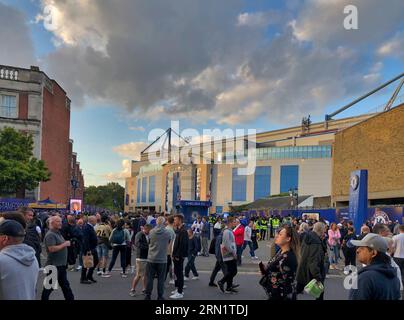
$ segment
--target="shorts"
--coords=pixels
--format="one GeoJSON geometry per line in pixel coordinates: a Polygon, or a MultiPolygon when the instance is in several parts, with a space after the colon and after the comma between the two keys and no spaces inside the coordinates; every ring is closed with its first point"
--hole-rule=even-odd
{"type": "Polygon", "coordinates": [[[143,261],[136,259],[136,272],[137,270],[136,276],[141,277],[145,276],[146,268],[147,265],[147,261],[143,261]]]}
{"type": "Polygon", "coordinates": [[[97,251],[99,259],[100,258],[104,258],[102,257],[108,258],[108,254],[109,250],[107,245],[105,244],[100,244],[97,247],[97,251]]]}

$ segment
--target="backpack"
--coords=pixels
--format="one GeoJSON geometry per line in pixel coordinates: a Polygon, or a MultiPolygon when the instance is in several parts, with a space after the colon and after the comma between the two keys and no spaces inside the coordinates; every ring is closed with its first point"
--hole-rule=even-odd
{"type": "Polygon", "coordinates": [[[111,238],[111,243],[114,244],[121,245],[125,240],[125,236],[124,231],[122,228],[121,230],[115,229],[111,238]]]}

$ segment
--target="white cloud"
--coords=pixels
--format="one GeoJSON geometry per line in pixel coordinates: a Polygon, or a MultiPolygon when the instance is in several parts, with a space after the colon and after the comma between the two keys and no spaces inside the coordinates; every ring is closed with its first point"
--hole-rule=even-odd
{"type": "MultiPolygon", "coordinates": [[[[129,117],[148,121],[185,119],[193,123],[213,122],[232,125],[251,122],[262,117],[273,123],[287,125],[300,120],[302,116],[321,114],[328,105],[371,88],[378,82],[382,70],[373,70],[375,60],[369,52],[369,44],[378,49],[401,25],[402,0],[391,0],[382,11],[378,0],[314,0],[303,2],[288,0],[286,10],[246,13],[242,0],[207,0],[202,2],[185,0],[165,1],[121,0],[118,5],[109,1],[68,0],[53,0],[54,4],[62,14],[56,17],[58,28],[51,32],[61,43],[55,52],[46,57],[47,71],[62,84],[73,101],[73,105],[85,104],[86,98],[109,102],[124,108],[129,117]],[[359,12],[359,30],[349,31],[343,29],[343,7],[347,4],[357,5],[359,12]],[[279,33],[270,39],[264,31],[265,27],[274,23],[279,33]]],[[[385,54],[397,45],[386,45],[379,53],[385,54]]],[[[42,0],[44,5],[51,0],[42,0]]]]}
{"type": "Polygon", "coordinates": [[[397,32],[394,37],[389,40],[385,42],[380,46],[378,50],[378,54],[381,56],[387,56],[396,57],[400,59],[404,60],[404,32],[397,32]]]}
{"type": "Polygon", "coordinates": [[[0,32],[0,64],[25,67],[36,64],[36,60],[34,56],[34,52],[32,40],[30,36],[30,32],[26,22],[26,18],[23,13],[16,9],[0,2],[0,19],[1,23],[0,32]]]}
{"type": "Polygon", "coordinates": [[[296,20],[291,22],[296,38],[302,41],[311,41],[316,43],[333,47],[341,45],[352,45],[356,46],[376,43],[385,39],[392,31],[400,27],[402,20],[402,13],[404,10],[404,2],[401,0],[390,0],[385,3],[381,9],[379,0],[313,0],[306,1],[296,20]],[[358,10],[358,30],[345,30],[343,23],[345,18],[344,9],[348,5],[355,5],[358,10]]]}
{"type": "Polygon", "coordinates": [[[280,23],[282,18],[286,18],[280,11],[272,10],[271,11],[261,12],[249,12],[243,13],[238,16],[237,23],[238,26],[257,27],[262,28],[267,26],[271,24],[276,24],[280,23]]]}
{"type": "Polygon", "coordinates": [[[134,126],[130,126],[129,129],[129,130],[134,131],[139,131],[144,132],[145,130],[146,129],[142,126],[136,126],[138,127],[134,126]]]}
{"type": "Polygon", "coordinates": [[[122,170],[119,172],[111,172],[104,175],[103,174],[103,178],[110,182],[120,182],[124,181],[127,178],[131,176],[131,160],[125,159],[126,160],[122,160],[122,170]]]}
{"type": "Polygon", "coordinates": [[[115,152],[121,156],[129,158],[133,160],[140,160],[140,152],[148,146],[148,144],[144,142],[132,142],[130,143],[124,144],[114,147],[113,150],[115,152]]]}

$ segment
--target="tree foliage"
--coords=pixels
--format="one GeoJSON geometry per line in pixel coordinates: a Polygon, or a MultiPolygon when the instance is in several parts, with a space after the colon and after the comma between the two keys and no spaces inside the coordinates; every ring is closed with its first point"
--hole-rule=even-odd
{"type": "Polygon", "coordinates": [[[7,127],[0,131],[0,194],[16,194],[18,197],[25,198],[25,190],[33,190],[42,182],[49,181],[51,174],[48,170],[44,161],[36,159],[33,155],[34,144],[32,135],[19,132],[12,128],[7,127]]]}
{"type": "Polygon", "coordinates": [[[90,186],[85,188],[84,195],[84,201],[86,205],[91,205],[100,207],[114,211],[124,210],[124,199],[125,189],[118,183],[111,182],[106,185],[102,186],[90,186]]]}

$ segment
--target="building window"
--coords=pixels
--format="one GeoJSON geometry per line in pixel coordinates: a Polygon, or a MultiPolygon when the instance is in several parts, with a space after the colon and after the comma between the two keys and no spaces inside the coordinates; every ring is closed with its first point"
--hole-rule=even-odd
{"type": "Polygon", "coordinates": [[[298,188],[298,182],[299,166],[295,165],[291,165],[289,166],[281,166],[281,174],[280,191],[281,193],[285,193],[292,189],[298,188]]]}
{"type": "Polygon", "coordinates": [[[155,201],[155,176],[150,176],[149,179],[149,202],[154,203],[155,201]]]}
{"type": "Polygon", "coordinates": [[[137,202],[139,205],[140,201],[140,194],[141,190],[140,185],[140,178],[137,178],[137,202]]]}
{"type": "Polygon", "coordinates": [[[0,117],[9,118],[18,118],[18,115],[16,101],[16,96],[10,95],[0,95],[0,117]]]}
{"type": "Polygon", "coordinates": [[[142,180],[142,203],[145,203],[146,202],[147,188],[147,177],[143,177],[142,180]]]}
{"type": "Polygon", "coordinates": [[[238,168],[233,168],[232,171],[232,201],[246,201],[246,194],[247,176],[245,175],[238,175],[238,168]]]}
{"type": "Polygon", "coordinates": [[[254,200],[260,199],[262,198],[269,197],[270,193],[271,170],[271,166],[259,166],[261,167],[256,167],[254,179],[254,200]]]}

